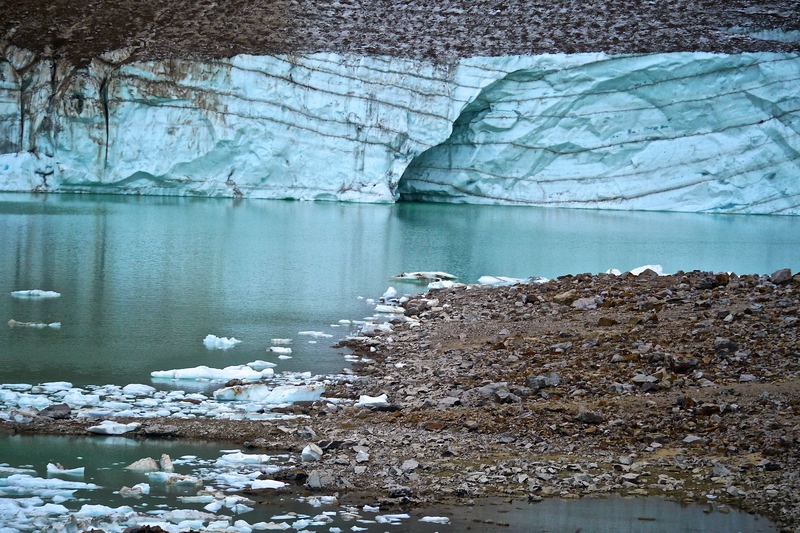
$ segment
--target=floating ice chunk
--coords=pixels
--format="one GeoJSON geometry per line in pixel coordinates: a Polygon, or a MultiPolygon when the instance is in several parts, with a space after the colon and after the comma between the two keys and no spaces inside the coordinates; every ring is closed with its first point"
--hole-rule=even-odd
{"type": "Polygon", "coordinates": [[[379,313],[394,314],[405,314],[405,309],[401,307],[389,305],[380,304],[375,307],[375,312],[379,313]]]}
{"type": "Polygon", "coordinates": [[[366,503],[363,507],[363,511],[366,512],[379,512],[380,510],[380,506],[371,506],[367,504],[366,503]]]}
{"type": "Polygon", "coordinates": [[[257,530],[284,530],[291,529],[291,527],[288,523],[284,522],[277,523],[275,522],[259,522],[252,525],[252,529],[257,530]]]}
{"type": "Polygon", "coordinates": [[[30,290],[24,290],[14,291],[10,294],[14,297],[19,298],[53,298],[60,297],[62,294],[54,291],[49,291],[37,289],[30,290]]]}
{"type": "Polygon", "coordinates": [[[175,509],[159,515],[159,519],[167,521],[176,524],[189,520],[198,520],[205,522],[215,520],[217,517],[211,514],[192,509],[175,509]]]}
{"type": "Polygon", "coordinates": [[[200,479],[192,476],[160,471],[158,472],[149,472],[146,474],[150,483],[166,484],[172,486],[192,487],[197,486],[202,486],[204,482],[200,479]]]}
{"type": "Polygon", "coordinates": [[[286,486],[286,483],[270,479],[262,480],[257,479],[253,481],[251,485],[251,489],[255,490],[262,489],[277,489],[286,486]]]}
{"type": "Polygon", "coordinates": [[[122,387],[122,392],[129,395],[148,396],[152,395],[156,392],[155,388],[151,386],[142,384],[130,384],[122,387]]]}
{"type": "Polygon", "coordinates": [[[416,281],[425,282],[447,280],[454,280],[458,278],[451,274],[445,272],[431,271],[418,271],[414,272],[404,272],[389,279],[416,281]]]}
{"type": "Polygon", "coordinates": [[[120,496],[124,498],[140,498],[142,495],[142,489],[138,487],[131,487],[123,486],[119,491],[120,496]]]}
{"type": "Polygon", "coordinates": [[[382,394],[376,397],[372,397],[367,395],[361,395],[358,401],[355,405],[357,407],[385,407],[389,405],[388,398],[387,394],[382,394]]]}
{"type": "Polygon", "coordinates": [[[255,401],[270,404],[289,403],[301,401],[316,401],[325,390],[325,386],[320,384],[295,386],[288,385],[271,388],[263,384],[248,384],[223,388],[214,392],[214,399],[222,401],[255,401]]]}
{"type": "Polygon", "coordinates": [[[487,284],[496,286],[509,285],[517,283],[522,283],[525,281],[521,278],[516,278],[501,276],[481,276],[478,280],[478,284],[487,284]]]}
{"type": "Polygon", "coordinates": [[[212,513],[217,513],[223,506],[222,502],[216,500],[209,503],[203,507],[206,510],[212,513]]]}
{"type": "Polygon", "coordinates": [[[663,271],[663,267],[660,265],[645,265],[635,268],[630,271],[632,275],[638,276],[646,270],[650,270],[655,271],[657,275],[662,276],[664,275],[663,271]]]}
{"type": "Polygon", "coordinates": [[[255,381],[262,378],[262,373],[253,369],[246,365],[239,365],[229,366],[222,369],[212,368],[202,365],[197,367],[162,371],[155,371],[151,372],[151,377],[157,379],[190,379],[199,380],[203,379],[217,381],[227,381],[233,379],[239,379],[251,381],[255,381]]]}
{"type": "Polygon", "coordinates": [[[338,323],[343,325],[347,325],[351,324],[351,320],[346,319],[342,319],[338,321],[338,323]]]}
{"type": "Polygon", "coordinates": [[[396,522],[402,520],[411,518],[409,514],[402,513],[404,514],[391,514],[383,515],[381,516],[391,522],[396,522]]]}
{"type": "Polygon", "coordinates": [[[230,338],[222,337],[221,338],[211,334],[209,334],[204,338],[203,342],[207,349],[217,349],[226,350],[230,348],[241,342],[241,341],[233,337],[230,338]]]}
{"type": "Polygon", "coordinates": [[[288,338],[272,338],[270,342],[274,345],[285,345],[290,344],[292,343],[292,339],[288,338]]]}
{"type": "Polygon", "coordinates": [[[395,288],[390,286],[382,296],[385,302],[386,301],[396,298],[398,294],[397,290],[395,288]]]}
{"type": "Polygon", "coordinates": [[[13,487],[18,488],[25,489],[29,491],[48,490],[55,490],[59,491],[70,490],[95,490],[101,487],[92,483],[88,483],[79,481],[71,481],[54,478],[44,478],[36,477],[26,474],[13,474],[4,478],[0,478],[0,487],[2,487],[2,492],[9,493],[9,489],[13,487]]]}
{"type": "Polygon", "coordinates": [[[78,467],[70,469],[65,468],[59,463],[48,463],[46,470],[49,475],[61,475],[79,477],[83,477],[84,473],[85,467],[78,467]]]}
{"type": "Polygon", "coordinates": [[[332,335],[317,331],[302,331],[298,333],[298,335],[307,336],[311,336],[315,338],[330,338],[334,336],[332,335]]]}
{"type": "Polygon", "coordinates": [[[287,355],[292,353],[292,349],[288,347],[285,347],[273,346],[268,349],[269,352],[280,354],[287,355]]]}
{"type": "Polygon", "coordinates": [[[27,327],[37,329],[43,329],[49,327],[55,329],[61,329],[61,323],[59,322],[48,323],[36,322],[23,322],[12,319],[8,321],[9,328],[20,327],[27,327]]]}
{"type": "Polygon", "coordinates": [[[257,360],[252,362],[247,363],[247,366],[257,371],[261,371],[265,369],[276,367],[277,365],[274,363],[261,360],[257,360]]]}
{"type": "Polygon", "coordinates": [[[87,432],[104,435],[120,435],[137,429],[140,425],[139,423],[133,422],[125,424],[107,420],[102,422],[98,425],[87,428],[87,432]]]}
{"type": "Polygon", "coordinates": [[[283,355],[279,355],[278,358],[279,359],[284,360],[293,358],[291,357],[293,356],[283,355]]]}
{"type": "Polygon", "coordinates": [[[425,522],[441,524],[448,524],[450,521],[449,517],[426,516],[420,518],[420,522],[425,522]]]}
{"type": "Polygon", "coordinates": [[[81,509],[74,513],[74,516],[78,518],[94,518],[107,516],[122,515],[133,513],[133,509],[128,506],[122,506],[115,508],[103,505],[84,504],[81,509]]]}

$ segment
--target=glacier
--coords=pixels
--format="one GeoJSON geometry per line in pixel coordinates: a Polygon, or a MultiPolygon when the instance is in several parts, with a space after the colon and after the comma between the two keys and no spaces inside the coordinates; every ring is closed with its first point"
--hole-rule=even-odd
{"type": "Polygon", "coordinates": [[[182,59],[132,63],[124,51],[104,54],[82,69],[7,45],[0,55],[0,192],[76,192],[349,201],[386,203],[408,200],[593,208],[800,215],[800,55],[781,53],[714,54],[694,52],[644,55],[570,54],[470,58],[436,61],[326,53],[273,56],[241,56],[204,62],[182,59]]]}

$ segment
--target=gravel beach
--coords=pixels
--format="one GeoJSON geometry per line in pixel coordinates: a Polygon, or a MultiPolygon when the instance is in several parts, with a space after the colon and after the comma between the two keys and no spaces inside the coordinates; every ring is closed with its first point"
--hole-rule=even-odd
{"type": "MultiPolygon", "coordinates": [[[[404,302],[405,318],[394,320],[393,330],[341,342],[363,358],[353,378],[330,387],[319,402],[301,402],[284,410],[303,416],[281,422],[220,420],[143,419],[132,436],[230,441],[255,450],[299,452],[313,443],[322,457],[269,477],[295,482],[290,492],[370,496],[386,507],[451,502],[467,503],[482,497],[526,498],[534,502],[547,497],[576,498],[606,494],[655,495],[758,512],[778,521],[784,531],[800,531],[800,455],[798,451],[800,403],[800,277],[785,269],[768,276],[697,272],[660,276],[649,269],[640,274],[564,276],[546,283],[500,287],[460,286],[427,292],[404,302]],[[365,406],[339,407],[325,398],[360,399],[365,406]],[[385,396],[385,402],[362,399],[385,396]]],[[[3,432],[82,435],[94,421],[40,417],[27,424],[2,422],[3,432]]]]}

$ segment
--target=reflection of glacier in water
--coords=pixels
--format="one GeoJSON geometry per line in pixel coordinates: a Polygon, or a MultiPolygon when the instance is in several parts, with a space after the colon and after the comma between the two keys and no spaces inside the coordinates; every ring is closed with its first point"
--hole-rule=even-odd
{"type": "Polygon", "coordinates": [[[598,532],[697,532],[737,531],[749,533],[777,531],[768,520],[739,511],[715,512],[715,506],[683,505],[660,498],[549,500],[536,504],[494,501],[466,507],[441,505],[407,511],[381,510],[374,500],[329,496],[301,496],[273,493],[284,483],[256,479],[296,465],[299,459],[296,455],[271,455],[220,449],[216,444],[162,440],[136,441],[120,437],[89,438],[1,436],[4,466],[0,466],[0,528],[15,528],[22,531],[59,530],[71,523],[76,530],[96,528],[115,533],[136,525],[158,525],[169,532],[210,529],[240,533],[264,530],[328,531],[405,532],[463,531],[468,527],[485,531],[569,533],[579,530],[598,532]],[[173,472],[146,472],[124,469],[145,456],[159,458],[166,452],[172,459],[173,472]],[[86,469],[83,477],[46,477],[47,464],[57,462],[86,469]],[[268,503],[261,504],[235,491],[260,488],[268,503]]]}
{"type": "Polygon", "coordinates": [[[668,272],[694,269],[770,273],[779,268],[800,264],[800,235],[798,218],[572,210],[436,204],[369,205],[217,199],[53,195],[39,196],[0,194],[0,232],[4,254],[0,254],[0,319],[34,323],[62,323],[61,329],[0,328],[0,341],[4,354],[0,383],[40,383],[67,380],[76,385],[150,383],[152,371],[197,367],[222,368],[263,360],[273,364],[276,376],[286,371],[338,374],[347,363],[330,345],[361,327],[357,322],[375,315],[375,301],[391,284],[400,294],[424,290],[425,285],[388,279],[402,272],[441,271],[456,275],[459,282],[476,283],[482,275],[523,278],[632,268],[657,262],[668,272]],[[202,341],[209,334],[243,341],[228,350],[208,350],[202,341]],[[58,291],[59,298],[12,298],[12,291],[32,289],[58,291]],[[291,341],[292,359],[279,359],[271,340],[291,341]]]}

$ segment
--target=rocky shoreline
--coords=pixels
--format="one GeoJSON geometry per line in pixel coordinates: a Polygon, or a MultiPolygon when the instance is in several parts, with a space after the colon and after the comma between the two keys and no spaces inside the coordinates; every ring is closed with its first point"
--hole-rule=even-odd
{"type": "MultiPolygon", "coordinates": [[[[403,302],[406,317],[392,321],[393,329],[342,342],[362,357],[353,380],[334,385],[319,402],[300,402],[285,410],[303,416],[278,422],[229,420],[119,419],[142,422],[133,436],[231,441],[253,449],[321,452],[321,457],[270,477],[293,482],[291,492],[339,493],[341,501],[367,494],[385,506],[462,502],[493,496],[537,501],[546,497],[576,498],[608,494],[667,496],[678,501],[709,503],[722,512],[731,507],[763,514],[777,521],[784,531],[800,531],[800,342],[800,277],[785,269],[766,276],[695,272],[661,276],[648,269],[641,274],[564,276],[546,283],[500,287],[460,286],[427,292],[403,302]],[[362,399],[363,407],[335,405],[324,398],[362,399]]],[[[0,430],[11,433],[82,435],[96,421],[39,417],[29,423],[1,422],[0,430]]]]}

